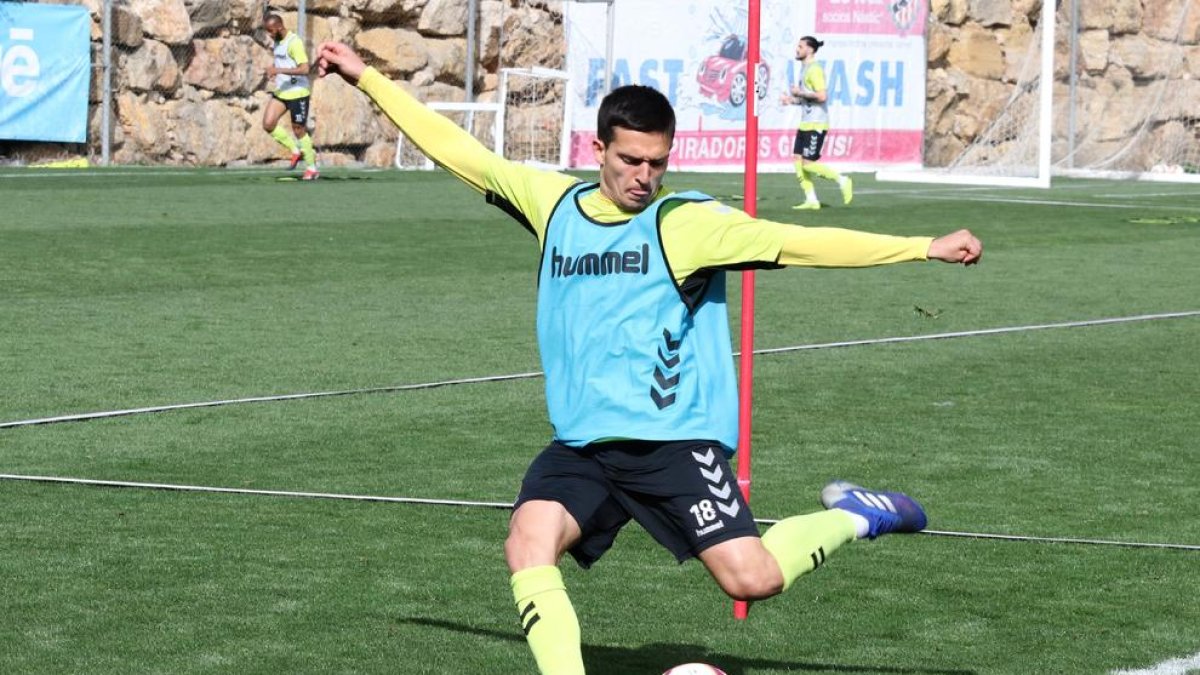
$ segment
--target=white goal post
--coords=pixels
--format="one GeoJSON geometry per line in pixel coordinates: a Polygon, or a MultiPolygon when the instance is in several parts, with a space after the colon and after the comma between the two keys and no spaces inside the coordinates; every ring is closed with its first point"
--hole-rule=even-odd
{"type": "MultiPolygon", "coordinates": [[[[501,70],[497,102],[426,102],[427,106],[452,120],[497,154],[510,160],[553,169],[565,169],[568,165],[570,150],[570,79],[564,71],[535,67],[531,68],[506,68],[501,70]]],[[[394,164],[398,169],[419,170],[432,170],[436,165],[401,134],[397,141],[394,164]]]]}
{"type": "Polygon", "coordinates": [[[1036,77],[1017,84],[1003,112],[950,167],[938,169],[927,168],[915,171],[877,171],[876,178],[881,181],[1049,188],[1051,180],[1051,154],[1053,115],[1053,86],[1041,86],[1054,83],[1054,49],[1056,18],[1056,2],[1043,0],[1038,30],[1041,39],[1031,40],[1031,48],[1036,46],[1040,57],[1034,62],[1040,67],[1036,77]],[[1012,111],[1037,104],[1037,136],[1021,138],[1019,125],[1028,125],[1028,119],[1014,120],[1012,111]],[[990,163],[986,158],[976,166],[962,166],[973,151],[980,155],[986,155],[992,150],[1016,155],[1015,161],[1002,162],[993,157],[990,163]]]}
{"type": "MultiPolygon", "coordinates": [[[[498,103],[478,103],[433,101],[425,104],[430,108],[443,114],[454,121],[498,154],[503,154],[503,106],[498,103]]],[[[395,168],[413,170],[433,170],[436,165],[401,133],[398,137],[394,162],[395,168]]]]}

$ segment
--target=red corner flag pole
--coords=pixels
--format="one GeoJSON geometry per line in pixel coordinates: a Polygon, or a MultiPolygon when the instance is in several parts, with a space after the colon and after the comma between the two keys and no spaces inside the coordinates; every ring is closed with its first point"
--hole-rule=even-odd
{"type": "MultiPolygon", "coordinates": [[[[742,272],[742,285],[739,392],[739,433],[737,459],[737,480],[739,488],[748,503],[750,499],[751,475],[751,426],[753,371],[755,287],[755,273],[751,269],[742,272]]],[[[758,113],[757,80],[760,57],[760,0],[749,0],[748,17],[748,51],[745,146],[744,209],[751,216],[756,216],[758,147],[758,113]]],[[[749,605],[746,601],[734,601],[734,617],[742,621],[748,617],[749,605]]]]}

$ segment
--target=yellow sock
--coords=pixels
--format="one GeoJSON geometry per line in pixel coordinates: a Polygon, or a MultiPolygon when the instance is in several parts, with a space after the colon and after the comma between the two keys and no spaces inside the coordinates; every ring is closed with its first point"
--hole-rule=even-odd
{"type": "Polygon", "coordinates": [[[809,165],[800,160],[796,160],[794,164],[796,171],[797,178],[805,195],[805,200],[811,202],[817,201],[813,184],[809,177],[806,170],[809,165]]]}
{"type": "Polygon", "coordinates": [[[817,162],[807,162],[804,168],[806,173],[818,176],[830,181],[837,182],[841,180],[841,174],[832,168],[817,162]]]}
{"type": "Polygon", "coordinates": [[[307,133],[299,139],[299,145],[306,167],[315,167],[315,152],[311,136],[307,133]]]}
{"type": "Polygon", "coordinates": [[[787,518],[780,521],[765,532],[762,537],[762,544],[776,560],[784,576],[784,589],[788,589],[795,579],[819,567],[834,550],[856,538],[856,527],[849,514],[838,509],[787,518]]]}
{"type": "Polygon", "coordinates": [[[278,125],[269,134],[281,145],[291,153],[295,153],[297,149],[295,141],[289,133],[284,129],[282,125],[278,125]]]}
{"type": "Polygon", "coordinates": [[[512,575],[511,586],[528,644],[543,675],[581,675],[585,672],[582,658],[580,629],[576,615],[566,592],[560,570],[555,566],[547,565],[524,569],[512,575]]]}

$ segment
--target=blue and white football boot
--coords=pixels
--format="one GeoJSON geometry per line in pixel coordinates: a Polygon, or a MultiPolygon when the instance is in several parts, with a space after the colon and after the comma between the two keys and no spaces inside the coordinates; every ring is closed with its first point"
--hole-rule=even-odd
{"type": "Polygon", "coordinates": [[[861,516],[867,520],[869,527],[867,537],[873,539],[887,533],[909,533],[918,532],[927,526],[927,517],[922,507],[914,499],[902,493],[894,492],[881,492],[867,489],[847,481],[835,480],[824,487],[821,493],[821,502],[827,509],[838,508],[861,516]]]}

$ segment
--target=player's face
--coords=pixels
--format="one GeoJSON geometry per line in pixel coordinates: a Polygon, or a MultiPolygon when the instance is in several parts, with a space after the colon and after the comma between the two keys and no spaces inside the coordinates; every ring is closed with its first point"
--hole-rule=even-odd
{"type": "Polygon", "coordinates": [[[264,28],[268,35],[277,41],[283,38],[286,34],[283,23],[280,21],[269,21],[264,24],[264,28]]]}
{"type": "Polygon", "coordinates": [[[597,139],[594,143],[595,156],[600,165],[600,191],[625,211],[641,211],[651,203],[658,191],[667,167],[672,141],[665,133],[648,133],[617,127],[612,140],[607,145],[597,139]]]}
{"type": "Polygon", "coordinates": [[[811,55],[811,48],[806,41],[800,40],[797,44],[795,52],[795,58],[798,60],[803,60],[807,58],[811,55]]]}

